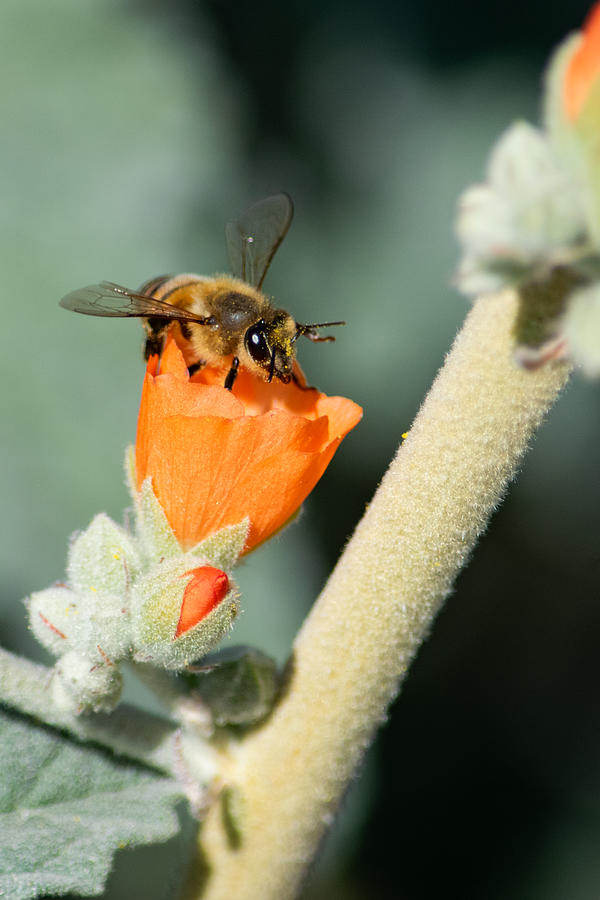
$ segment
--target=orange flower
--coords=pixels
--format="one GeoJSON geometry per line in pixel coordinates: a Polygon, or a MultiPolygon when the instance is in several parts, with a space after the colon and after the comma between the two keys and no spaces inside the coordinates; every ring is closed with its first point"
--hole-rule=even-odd
{"type": "Polygon", "coordinates": [[[564,90],[565,113],[572,122],[577,119],[589,95],[591,89],[600,74],[600,2],[592,8],[584,25],[581,42],[569,62],[565,73],[564,90]]]}
{"type": "Polygon", "coordinates": [[[142,392],[136,444],[136,473],[138,490],[146,478],[151,475],[153,489],[181,546],[186,550],[224,526],[236,524],[248,516],[250,527],[245,553],[279,530],[292,516],[320,478],[344,436],[359,422],[363,410],[347,398],[326,396],[315,390],[303,391],[294,384],[262,382],[240,368],[233,392],[222,387],[228,365],[204,367],[190,379],[181,351],[170,337],[159,364],[158,357],[149,359],[142,392]]]}

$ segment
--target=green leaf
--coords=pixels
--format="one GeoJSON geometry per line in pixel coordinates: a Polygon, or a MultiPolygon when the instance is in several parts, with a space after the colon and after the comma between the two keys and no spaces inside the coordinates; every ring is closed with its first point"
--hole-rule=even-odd
{"type": "Polygon", "coordinates": [[[117,850],[166,841],[180,831],[180,822],[174,807],[182,800],[182,790],[175,781],[156,775],[145,769],[108,756],[99,750],[74,743],[58,733],[3,711],[0,715],[0,835],[0,895],[17,900],[72,893],[95,897],[102,893],[117,850]]]}

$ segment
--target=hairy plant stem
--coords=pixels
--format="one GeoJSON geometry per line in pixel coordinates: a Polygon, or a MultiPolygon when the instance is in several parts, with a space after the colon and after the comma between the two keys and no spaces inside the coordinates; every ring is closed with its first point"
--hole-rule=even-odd
{"type": "Polygon", "coordinates": [[[284,900],[295,896],[350,779],[399,689],[409,665],[473,547],[514,474],[536,428],[568,378],[569,366],[556,362],[531,373],[518,368],[512,360],[513,332],[520,304],[512,292],[476,301],[411,429],[295,642],[287,688],[265,726],[247,736],[223,758],[223,775],[235,802],[235,838],[218,803],[213,806],[201,829],[199,860],[189,878],[187,896],[211,900],[284,900]]]}

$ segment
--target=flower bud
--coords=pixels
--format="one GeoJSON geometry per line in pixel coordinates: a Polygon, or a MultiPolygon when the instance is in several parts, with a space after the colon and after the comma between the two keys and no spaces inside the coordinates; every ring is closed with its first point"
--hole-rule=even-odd
{"type": "Polygon", "coordinates": [[[272,709],[280,683],[276,661],[255,648],[236,647],[217,652],[214,656],[214,667],[212,655],[207,661],[209,665],[206,671],[198,673],[195,677],[195,682],[203,700],[211,710],[215,724],[219,726],[232,725],[252,725],[264,718],[272,709]]]}
{"type": "Polygon", "coordinates": [[[72,631],[73,621],[77,619],[79,612],[76,594],[65,586],[56,585],[46,589],[32,594],[27,603],[30,627],[34,635],[46,649],[56,656],[60,656],[72,647],[69,637],[72,631]]]}
{"type": "Polygon", "coordinates": [[[91,588],[79,594],[64,586],[54,586],[31,595],[28,606],[30,626],[37,639],[55,656],[60,656],[69,651],[74,650],[94,663],[113,662],[120,660],[129,654],[131,642],[127,598],[114,594],[95,591],[91,588]]]}
{"type": "Polygon", "coordinates": [[[179,620],[176,631],[175,637],[180,637],[205,618],[225,597],[229,589],[229,579],[224,572],[211,566],[202,566],[187,572],[181,577],[191,576],[184,590],[179,620]]]}
{"type": "Polygon", "coordinates": [[[67,571],[71,585],[76,592],[102,592],[122,596],[127,592],[132,582],[140,571],[140,563],[136,549],[131,536],[103,513],[95,516],[88,528],[77,536],[70,548],[67,571]]]}
{"type": "Polygon", "coordinates": [[[136,583],[132,599],[132,612],[134,657],[137,661],[150,662],[175,670],[181,670],[213,649],[229,630],[238,610],[237,591],[225,572],[207,564],[190,568],[190,555],[166,561],[136,583]]]}
{"type": "Polygon", "coordinates": [[[86,712],[109,712],[117,706],[122,690],[122,675],[117,665],[97,664],[76,652],[72,651],[62,656],[55,666],[52,690],[55,702],[61,707],[77,713],[86,712]]]}
{"type": "Polygon", "coordinates": [[[569,170],[562,166],[553,146],[543,132],[524,122],[517,122],[505,131],[494,148],[488,163],[486,184],[471,186],[460,198],[456,229],[463,248],[463,257],[457,276],[458,285],[463,292],[473,296],[494,291],[552,270],[565,254],[566,248],[576,245],[585,229],[585,214],[583,200],[569,170]]]}

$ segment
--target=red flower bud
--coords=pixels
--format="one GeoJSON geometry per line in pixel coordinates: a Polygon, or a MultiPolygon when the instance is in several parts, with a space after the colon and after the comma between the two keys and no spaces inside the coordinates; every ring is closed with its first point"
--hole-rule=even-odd
{"type": "Polygon", "coordinates": [[[176,630],[175,637],[179,637],[203,619],[224,599],[229,589],[229,579],[225,572],[211,566],[202,566],[184,573],[183,577],[192,576],[184,590],[180,616],[176,630]]]}

